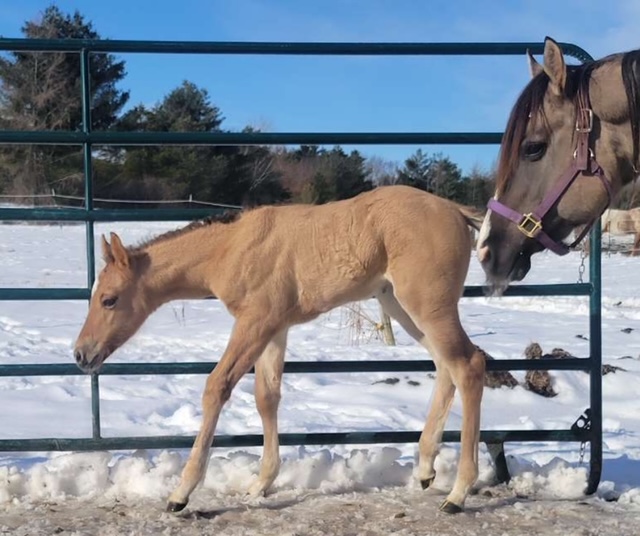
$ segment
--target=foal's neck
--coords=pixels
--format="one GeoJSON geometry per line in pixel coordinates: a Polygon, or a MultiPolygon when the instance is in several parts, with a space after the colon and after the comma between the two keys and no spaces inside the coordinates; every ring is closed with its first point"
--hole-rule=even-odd
{"type": "Polygon", "coordinates": [[[231,232],[230,225],[215,223],[152,243],[144,251],[149,258],[148,268],[143,276],[145,285],[151,294],[151,301],[157,306],[176,299],[193,299],[204,298],[212,295],[213,281],[221,251],[231,232]]]}

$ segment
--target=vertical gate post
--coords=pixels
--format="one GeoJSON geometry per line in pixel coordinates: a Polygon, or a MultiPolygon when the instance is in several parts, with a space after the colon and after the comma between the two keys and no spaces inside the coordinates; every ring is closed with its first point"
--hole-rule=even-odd
{"type": "Polygon", "coordinates": [[[601,283],[601,224],[599,219],[590,235],[589,277],[592,287],[590,298],[590,357],[591,361],[590,380],[590,414],[591,420],[590,427],[590,471],[588,479],[587,494],[595,493],[599,484],[602,470],[603,455],[602,438],[602,362],[601,283]]]}
{"type": "MultiPolygon", "coordinates": [[[[88,216],[85,222],[86,236],[87,282],[88,289],[92,289],[95,279],[95,255],[94,224],[91,215],[93,208],[92,146],[86,139],[83,143],[83,154],[85,189],[85,210],[88,216]]],[[[82,125],[83,133],[88,135],[92,129],[91,118],[90,51],[84,47],[81,52],[82,103],[82,125]]],[[[100,410],[99,387],[99,378],[98,374],[92,374],[91,379],[92,436],[96,439],[100,437],[100,410]]]]}

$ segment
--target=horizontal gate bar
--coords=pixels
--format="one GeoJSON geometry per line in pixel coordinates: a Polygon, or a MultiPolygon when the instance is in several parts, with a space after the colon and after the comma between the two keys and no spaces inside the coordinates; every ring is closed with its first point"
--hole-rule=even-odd
{"type": "Polygon", "coordinates": [[[95,222],[154,221],[189,221],[194,219],[203,218],[228,211],[237,210],[232,208],[211,207],[207,208],[181,208],[127,209],[99,209],[87,210],[81,207],[75,208],[0,208],[0,221],[36,221],[59,222],[84,222],[91,221],[95,222]]]}
{"type": "MultiPolygon", "coordinates": [[[[90,298],[91,289],[79,288],[0,288],[0,301],[35,300],[82,300],[90,298]]],[[[589,283],[574,284],[532,285],[516,285],[508,288],[504,297],[530,297],[553,296],[587,296],[591,293],[593,286],[589,283]]],[[[464,292],[464,297],[485,297],[484,286],[467,286],[464,292]]]]}
{"type": "Polygon", "coordinates": [[[459,144],[500,144],[503,134],[499,132],[423,133],[377,133],[373,132],[337,133],[312,133],[294,132],[290,133],[238,132],[128,132],[94,131],[88,133],[61,131],[18,131],[2,130],[0,134],[0,144],[37,144],[78,145],[82,144],[130,146],[141,145],[216,145],[220,146],[231,145],[342,145],[417,145],[440,144],[454,145],[459,144]]]}
{"type": "MultiPolygon", "coordinates": [[[[285,362],[284,373],[348,373],[381,372],[435,372],[434,362],[427,360],[382,360],[380,361],[341,361],[307,362],[301,361],[285,362]]],[[[104,365],[100,372],[100,376],[119,375],[148,375],[209,374],[215,367],[217,362],[188,362],[184,363],[123,363],[104,365]]],[[[566,358],[562,359],[547,359],[531,360],[525,359],[487,360],[487,369],[493,371],[518,370],[588,370],[592,367],[590,358],[566,358]]],[[[22,364],[0,365],[0,377],[41,376],[80,376],[85,374],[73,363],[67,364],[22,364]]]]}
{"type": "MultiPolygon", "coordinates": [[[[54,451],[127,450],[132,449],[169,449],[192,448],[195,436],[152,436],[146,437],[75,438],[0,439],[0,450],[5,452],[54,451]]],[[[305,445],[407,443],[417,443],[421,432],[413,431],[391,431],[375,432],[310,433],[289,433],[279,434],[280,444],[288,446],[305,445]]],[[[578,442],[591,440],[589,430],[501,430],[481,431],[480,442],[491,443],[529,441],[554,441],[565,442],[574,441],[578,442]]],[[[232,436],[215,436],[213,447],[246,447],[263,445],[263,436],[259,434],[232,436]]],[[[460,442],[460,432],[457,431],[444,431],[443,442],[460,442]]]]}
{"type": "MultiPolygon", "coordinates": [[[[430,43],[359,43],[339,42],[335,43],[317,42],[218,42],[196,41],[187,42],[175,41],[103,40],[79,39],[62,39],[58,40],[42,39],[6,38],[0,40],[0,50],[24,51],[79,52],[85,49],[92,52],[133,53],[210,54],[255,54],[278,55],[441,55],[522,55],[529,49],[534,54],[542,54],[544,45],[540,42],[527,42],[505,43],[496,42],[430,43]]],[[[564,53],[583,61],[591,57],[583,49],[571,43],[560,43],[564,53]]]]}

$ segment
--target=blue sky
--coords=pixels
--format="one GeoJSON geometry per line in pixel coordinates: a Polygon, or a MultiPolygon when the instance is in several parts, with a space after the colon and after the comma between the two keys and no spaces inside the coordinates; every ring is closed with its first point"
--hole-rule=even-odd
{"type": "MultiPolygon", "coordinates": [[[[122,54],[127,63],[128,76],[120,86],[131,91],[131,104],[153,104],[186,79],[208,89],[213,103],[220,107],[225,118],[224,127],[236,130],[250,124],[266,131],[381,131],[404,132],[451,131],[502,131],[512,103],[529,77],[525,57],[335,57],[229,56],[171,56],[122,54]]],[[[581,46],[595,57],[640,47],[637,25],[640,18],[640,0],[534,0],[482,2],[475,0],[178,0],[118,0],[100,1],[60,0],[56,3],[65,13],[78,9],[104,38],[119,39],[234,41],[384,41],[403,42],[482,41],[542,41],[545,35],[581,46]]],[[[34,19],[52,2],[43,0],[25,0],[0,3],[0,36],[21,37],[20,28],[26,19],[34,19]]],[[[446,153],[466,171],[475,165],[488,169],[495,161],[497,146],[426,146],[423,151],[446,153]]],[[[400,163],[418,147],[364,146],[359,148],[366,156],[376,154],[400,163]]]]}

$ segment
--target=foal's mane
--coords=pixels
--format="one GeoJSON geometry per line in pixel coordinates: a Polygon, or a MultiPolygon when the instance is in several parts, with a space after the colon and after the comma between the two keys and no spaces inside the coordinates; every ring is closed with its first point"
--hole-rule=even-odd
{"type": "Polygon", "coordinates": [[[199,220],[195,220],[191,222],[184,227],[169,231],[144,241],[129,250],[132,254],[141,253],[149,247],[165,241],[174,238],[184,235],[192,231],[218,223],[223,224],[231,223],[239,219],[242,214],[242,210],[236,210],[232,211],[228,210],[220,214],[215,214],[199,220]]]}
{"type": "MultiPolygon", "coordinates": [[[[531,79],[518,98],[511,112],[502,140],[497,173],[496,187],[498,191],[504,191],[518,164],[520,156],[520,150],[530,118],[542,117],[546,128],[547,122],[543,108],[544,97],[548,89],[550,79],[546,73],[542,72],[531,79]]],[[[628,103],[632,130],[634,153],[634,165],[638,162],[640,130],[640,49],[622,54],[622,76],[628,103]]],[[[567,77],[564,95],[578,105],[576,97],[581,90],[588,94],[589,84],[593,71],[604,64],[620,58],[620,53],[584,64],[567,66],[567,77]]]]}

